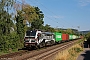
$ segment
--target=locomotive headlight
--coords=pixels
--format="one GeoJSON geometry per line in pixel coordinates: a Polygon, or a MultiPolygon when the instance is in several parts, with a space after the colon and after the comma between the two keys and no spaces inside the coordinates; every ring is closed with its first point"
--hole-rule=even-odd
{"type": "Polygon", "coordinates": [[[31,40],[31,42],[36,42],[36,40],[31,40]]]}
{"type": "Polygon", "coordinates": [[[25,40],[24,42],[29,42],[29,40],[25,40]]]}

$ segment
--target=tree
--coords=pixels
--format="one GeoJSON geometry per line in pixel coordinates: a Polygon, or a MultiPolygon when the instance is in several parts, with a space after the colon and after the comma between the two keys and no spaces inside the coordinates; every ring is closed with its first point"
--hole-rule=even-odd
{"type": "Polygon", "coordinates": [[[90,40],[90,32],[85,35],[85,36],[87,40],[90,40]]]}
{"type": "MultiPolygon", "coordinates": [[[[20,14],[23,18],[24,19],[23,22],[25,26],[24,29],[26,31],[28,26],[27,25],[27,21],[29,24],[28,23],[29,27],[31,27],[31,23],[36,21],[33,20],[38,20],[39,18],[39,16],[36,12],[36,11],[35,7],[31,6],[27,4],[22,4],[21,7],[22,5],[21,9],[17,9],[19,8],[15,9],[18,11],[16,12],[20,12],[20,14]]],[[[18,7],[18,4],[15,6],[18,7]]]]}
{"type": "Polygon", "coordinates": [[[2,33],[5,34],[5,35],[10,34],[10,30],[13,25],[13,23],[12,20],[10,18],[11,18],[11,15],[9,15],[9,13],[7,13],[6,11],[3,11],[0,15],[3,15],[3,17],[1,16],[2,18],[1,18],[0,26],[1,26],[2,33]],[[8,14],[8,16],[7,15],[8,14]],[[7,18],[8,17],[8,18],[7,18]],[[7,19],[8,19],[8,20],[7,19]]]}
{"type": "Polygon", "coordinates": [[[51,25],[46,24],[43,29],[46,31],[51,32],[55,32],[55,29],[51,27],[49,26],[51,25]]]}
{"type": "Polygon", "coordinates": [[[90,32],[88,32],[85,36],[86,40],[87,38],[87,43],[89,46],[90,49],[90,32]]]}
{"type": "Polygon", "coordinates": [[[63,33],[69,33],[61,29],[59,29],[58,32],[63,33]]]}
{"type": "Polygon", "coordinates": [[[34,7],[35,9],[36,14],[38,15],[38,19],[43,20],[44,16],[43,12],[41,11],[40,10],[38,7],[34,7]]]}
{"type": "Polygon", "coordinates": [[[36,19],[38,20],[34,20],[31,24],[31,28],[36,29],[42,29],[44,21],[43,23],[43,20],[36,19]]]}
{"type": "Polygon", "coordinates": [[[30,4],[22,4],[20,8],[22,9],[19,9],[16,7],[20,6],[20,4],[16,4],[15,8],[16,8],[18,9],[16,9],[18,13],[19,12],[20,12],[22,17],[24,18],[24,19],[23,23],[26,24],[27,20],[29,24],[34,20],[38,18],[38,16],[35,11],[35,8],[34,7],[29,5],[30,4]]]}
{"type": "Polygon", "coordinates": [[[5,35],[10,33],[11,25],[12,24],[13,24],[11,20],[11,16],[8,11],[11,10],[8,8],[12,8],[14,0],[0,0],[0,25],[1,29],[0,27],[0,33],[5,34],[5,35]]]}
{"type": "Polygon", "coordinates": [[[68,29],[65,31],[69,34],[75,34],[73,30],[72,29],[68,29]]]}
{"type": "Polygon", "coordinates": [[[44,28],[43,27],[44,21],[43,22],[44,15],[42,11],[39,11],[41,10],[37,7],[33,7],[35,8],[35,13],[37,14],[38,18],[33,20],[31,24],[31,28],[40,29],[44,28]]]}
{"type": "Polygon", "coordinates": [[[24,21],[23,17],[22,17],[20,12],[18,12],[16,18],[16,24],[17,30],[17,34],[19,34],[20,40],[23,39],[24,35],[25,31],[24,33],[24,28],[23,19],[24,21]]]}
{"type": "MultiPolygon", "coordinates": [[[[0,51],[3,50],[1,51],[8,50],[9,50],[9,47],[7,46],[11,45],[12,46],[15,42],[13,40],[17,38],[10,33],[11,27],[13,27],[13,23],[11,18],[12,18],[11,14],[8,12],[12,9],[14,1],[15,0],[0,0],[0,51]],[[12,36],[12,37],[11,38],[11,36],[12,36]],[[13,38],[14,37],[16,38],[13,38]],[[11,42],[12,41],[12,44],[11,42]]],[[[16,34],[16,36],[17,36],[17,35],[16,34]]],[[[11,48],[12,48],[13,47],[11,47],[11,48]]]]}

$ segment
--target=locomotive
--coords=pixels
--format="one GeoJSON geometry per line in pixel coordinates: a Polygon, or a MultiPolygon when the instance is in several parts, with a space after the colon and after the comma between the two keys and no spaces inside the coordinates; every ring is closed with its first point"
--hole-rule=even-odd
{"type": "Polygon", "coordinates": [[[66,34],[55,32],[54,33],[48,32],[43,32],[39,30],[34,30],[30,31],[26,31],[24,39],[24,47],[28,48],[35,47],[39,47],[40,48],[45,46],[52,45],[58,43],[64,42],[77,39],[82,38],[79,36],[70,34],[66,34]]]}

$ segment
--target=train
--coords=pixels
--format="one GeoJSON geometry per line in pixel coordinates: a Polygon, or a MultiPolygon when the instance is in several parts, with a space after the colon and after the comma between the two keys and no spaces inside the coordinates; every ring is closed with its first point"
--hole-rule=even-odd
{"type": "Polygon", "coordinates": [[[26,31],[24,38],[24,47],[28,48],[37,47],[39,48],[44,47],[50,45],[58,44],[59,43],[73,40],[82,38],[82,36],[79,36],[71,34],[67,34],[56,32],[51,33],[53,32],[43,32],[39,30],[29,30],[31,31],[26,31]]]}

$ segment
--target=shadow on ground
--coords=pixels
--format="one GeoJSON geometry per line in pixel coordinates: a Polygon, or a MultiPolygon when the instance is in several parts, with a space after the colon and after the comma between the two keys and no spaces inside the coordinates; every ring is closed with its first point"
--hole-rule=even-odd
{"type": "Polygon", "coordinates": [[[89,47],[90,44],[86,41],[84,41],[84,48],[88,48],[89,50],[87,50],[86,49],[85,54],[81,54],[81,56],[85,57],[84,58],[83,60],[90,60],[90,46],[89,47]]]}
{"type": "Polygon", "coordinates": [[[22,49],[18,49],[18,51],[23,50],[28,50],[29,51],[36,50],[36,48],[20,48],[22,49]]]}
{"type": "Polygon", "coordinates": [[[85,58],[82,60],[90,60],[90,51],[86,51],[85,54],[80,54],[85,58]]]}

